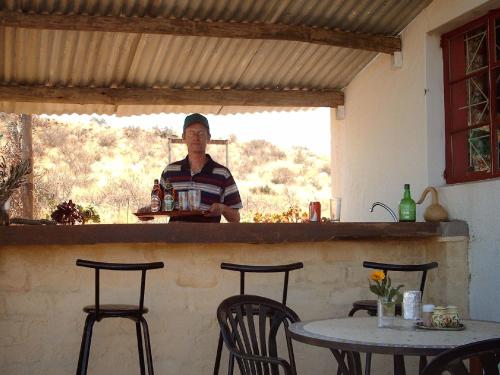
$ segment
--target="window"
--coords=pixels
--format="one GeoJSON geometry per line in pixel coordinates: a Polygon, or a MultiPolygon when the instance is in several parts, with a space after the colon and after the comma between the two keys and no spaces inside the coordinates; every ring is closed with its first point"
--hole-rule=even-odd
{"type": "Polygon", "coordinates": [[[444,75],[446,139],[446,167],[445,176],[447,183],[474,181],[500,177],[500,154],[499,150],[500,136],[500,9],[490,12],[485,16],[442,36],[444,75]]]}

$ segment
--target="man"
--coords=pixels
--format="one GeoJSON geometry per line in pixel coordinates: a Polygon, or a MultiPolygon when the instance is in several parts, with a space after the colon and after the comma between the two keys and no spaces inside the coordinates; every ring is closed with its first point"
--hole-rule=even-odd
{"type": "Polygon", "coordinates": [[[215,162],[205,151],[210,138],[209,124],[206,117],[198,113],[194,113],[185,118],[182,137],[188,149],[188,154],[185,159],[169,164],[162,173],[161,178],[163,187],[167,179],[177,192],[186,191],[190,189],[198,189],[201,193],[201,200],[200,209],[207,212],[202,216],[171,217],[169,221],[212,222],[220,222],[222,214],[228,222],[239,222],[240,218],[239,210],[242,206],[240,195],[234,180],[229,169],[215,162]]]}

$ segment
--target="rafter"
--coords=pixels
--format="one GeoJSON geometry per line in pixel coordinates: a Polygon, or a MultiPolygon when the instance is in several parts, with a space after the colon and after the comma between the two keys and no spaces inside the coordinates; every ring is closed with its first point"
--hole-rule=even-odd
{"type": "Polygon", "coordinates": [[[269,90],[263,89],[247,90],[225,89],[173,89],[139,88],[88,88],[66,87],[28,86],[18,86],[0,85],[0,101],[75,104],[135,105],[211,105],[234,106],[261,106],[284,107],[336,107],[344,104],[344,93],[339,90],[316,90],[312,91],[300,90],[269,90]]]}
{"type": "Polygon", "coordinates": [[[0,16],[0,26],[45,29],[93,31],[156,34],[228,38],[255,39],[286,40],[358,49],[386,53],[391,53],[401,50],[401,39],[397,37],[391,37],[304,26],[263,23],[214,22],[144,17],[98,16],[81,15],[31,14],[6,11],[1,11],[0,16]]]}

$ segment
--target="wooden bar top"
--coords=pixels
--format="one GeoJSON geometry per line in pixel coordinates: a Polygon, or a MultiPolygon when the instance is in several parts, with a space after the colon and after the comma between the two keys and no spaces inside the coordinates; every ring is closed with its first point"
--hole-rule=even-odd
{"type": "Polygon", "coordinates": [[[238,223],[185,223],[179,222],[168,224],[110,224],[63,226],[59,225],[15,225],[0,227],[0,246],[49,245],[91,244],[106,243],[264,243],[321,242],[340,240],[417,239],[421,238],[469,236],[468,224],[462,220],[438,223],[426,222],[407,223],[363,222],[274,224],[238,223]]]}

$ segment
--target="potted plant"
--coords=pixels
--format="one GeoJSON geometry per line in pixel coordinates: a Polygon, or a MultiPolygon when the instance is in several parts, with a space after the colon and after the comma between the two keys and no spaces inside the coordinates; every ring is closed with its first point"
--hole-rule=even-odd
{"type": "Polygon", "coordinates": [[[29,161],[25,160],[19,163],[10,165],[10,169],[7,165],[6,159],[2,156],[0,160],[0,225],[9,225],[10,223],[9,219],[10,199],[15,190],[24,185],[27,181],[26,177],[30,172],[30,165],[29,161]]]}

